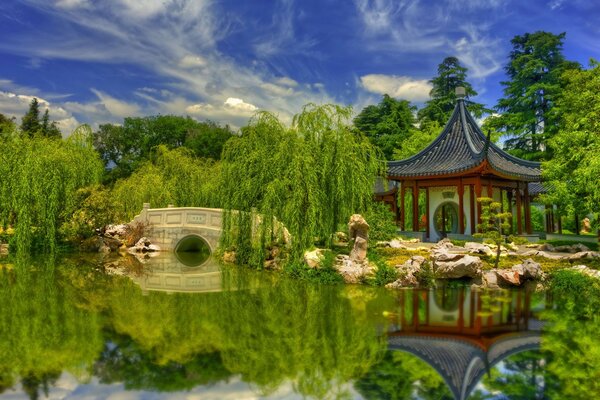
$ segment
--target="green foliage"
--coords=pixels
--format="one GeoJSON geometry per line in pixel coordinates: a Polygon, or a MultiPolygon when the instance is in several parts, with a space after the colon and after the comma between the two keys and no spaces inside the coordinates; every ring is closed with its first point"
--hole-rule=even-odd
{"type": "Polygon", "coordinates": [[[226,210],[238,210],[242,212],[224,212],[223,247],[236,247],[236,258],[239,264],[251,263],[256,267],[262,267],[264,247],[275,239],[275,217],[285,225],[292,237],[292,257],[299,260],[304,250],[312,245],[316,238],[330,244],[332,236],[340,224],[344,224],[352,214],[365,211],[371,200],[375,177],[382,166],[377,160],[377,153],[364,137],[355,133],[349,125],[351,109],[332,105],[317,106],[309,103],[294,119],[292,127],[286,128],[274,115],[265,112],[257,114],[248,126],[243,128],[241,137],[235,137],[226,143],[222,158],[221,201],[226,210]]]}
{"type": "Polygon", "coordinates": [[[390,240],[396,237],[398,228],[396,225],[394,213],[390,210],[389,206],[381,202],[373,202],[364,216],[365,219],[369,225],[369,240],[374,242],[379,241],[385,241],[390,240]]]}
{"type": "Polygon", "coordinates": [[[414,355],[398,351],[386,351],[381,361],[376,364],[363,376],[355,382],[355,387],[361,395],[368,399],[380,399],[401,400],[405,399],[450,400],[454,398],[444,381],[434,368],[414,355]]]}
{"type": "Polygon", "coordinates": [[[22,117],[21,132],[25,135],[31,137],[38,135],[50,138],[61,138],[61,133],[55,122],[51,122],[47,107],[42,117],[40,119],[40,112],[38,98],[33,98],[26,114],[22,117]]]}
{"type": "Polygon", "coordinates": [[[169,149],[184,147],[189,148],[194,155],[215,159],[219,159],[223,145],[233,135],[228,127],[223,127],[211,122],[198,122],[191,118],[169,115],[160,115],[147,117],[125,118],[122,126],[110,124],[100,125],[98,131],[94,132],[94,145],[108,169],[105,179],[109,182],[130,176],[139,166],[152,158],[157,147],[162,145],[169,149]]]}
{"type": "Polygon", "coordinates": [[[545,201],[558,205],[562,214],[572,214],[577,213],[581,215],[587,210],[595,212],[600,208],[600,188],[598,184],[598,177],[600,173],[600,103],[597,96],[600,91],[600,65],[596,62],[592,62],[590,69],[581,71],[573,69],[566,71],[562,76],[565,83],[562,95],[558,102],[558,106],[560,118],[560,129],[549,142],[554,157],[543,164],[542,172],[544,177],[548,182],[547,187],[551,190],[545,198],[545,201]]]}
{"type": "Polygon", "coordinates": [[[481,204],[481,222],[478,226],[478,233],[472,235],[490,241],[497,246],[495,265],[497,269],[500,257],[501,247],[505,240],[504,235],[508,234],[510,227],[510,223],[509,222],[512,217],[512,214],[508,212],[501,213],[501,204],[488,197],[477,198],[477,202],[481,204]]]}
{"type": "Polygon", "coordinates": [[[3,178],[0,182],[0,224],[5,227],[10,225],[15,227],[15,246],[18,253],[25,253],[31,249],[34,235],[43,243],[43,250],[54,251],[59,237],[59,228],[71,215],[78,206],[77,190],[99,181],[102,168],[100,160],[92,147],[78,140],[52,140],[38,136],[31,138],[25,136],[7,138],[0,141],[0,174],[3,178]]]}
{"type": "Polygon", "coordinates": [[[0,113],[0,138],[3,136],[8,136],[13,134],[16,128],[16,124],[15,123],[14,118],[10,118],[0,113]]]}
{"type": "Polygon", "coordinates": [[[414,130],[411,136],[399,144],[393,151],[393,159],[398,160],[405,159],[417,154],[435,140],[442,130],[442,126],[436,121],[423,121],[418,125],[420,125],[418,130],[414,130]]]}
{"type": "MultiPolygon", "coordinates": [[[[477,92],[472,88],[471,84],[466,81],[466,77],[468,69],[461,65],[457,57],[446,57],[438,66],[438,75],[429,81],[433,86],[430,92],[431,99],[427,101],[425,106],[418,113],[418,119],[423,123],[430,123],[434,122],[443,127],[448,121],[455,107],[457,99],[455,92],[456,87],[465,87],[467,98],[471,96],[476,96],[477,92]]],[[[479,118],[486,111],[481,103],[469,102],[468,109],[479,118]]]]}
{"type": "Polygon", "coordinates": [[[289,277],[319,284],[339,284],[344,282],[342,277],[333,266],[335,259],[335,254],[329,250],[323,253],[324,257],[321,267],[317,268],[310,268],[303,262],[298,261],[287,264],[284,268],[284,273],[289,277]]]}
{"type": "MultiPolygon", "coordinates": [[[[106,211],[114,212],[115,221],[127,222],[140,212],[144,202],[150,203],[152,207],[166,207],[169,203],[179,207],[189,206],[214,207],[218,204],[217,193],[219,182],[219,164],[211,160],[195,158],[188,149],[180,148],[170,150],[165,146],[160,145],[156,149],[155,154],[151,161],[144,162],[132,175],[125,179],[118,180],[110,192],[108,201],[112,203],[106,211]]],[[[112,217],[110,213],[101,219],[112,217]]]]}
{"type": "Polygon", "coordinates": [[[548,139],[558,132],[556,105],[561,96],[562,86],[560,80],[563,71],[580,68],[578,64],[565,60],[562,50],[565,33],[557,35],[541,31],[515,36],[511,41],[513,48],[505,70],[510,80],[502,82],[505,97],[499,100],[496,109],[501,115],[487,118],[485,126],[502,132],[506,137],[505,148],[520,158],[540,160],[549,158],[548,139]]]}
{"type": "Polygon", "coordinates": [[[366,107],[358,114],[354,120],[354,124],[374,145],[380,149],[386,159],[391,160],[395,149],[399,147],[413,135],[416,130],[413,126],[415,122],[414,117],[415,107],[405,100],[397,100],[385,94],[378,105],[370,105],[366,107]]]}
{"type": "Polygon", "coordinates": [[[37,399],[38,393],[58,378],[64,369],[81,378],[89,375],[92,365],[102,348],[102,341],[99,315],[89,313],[77,303],[79,295],[70,284],[64,281],[60,269],[47,264],[32,272],[31,265],[20,265],[11,270],[0,268],[0,312],[0,334],[3,339],[0,343],[0,392],[3,387],[12,387],[20,377],[24,390],[37,399]]]}

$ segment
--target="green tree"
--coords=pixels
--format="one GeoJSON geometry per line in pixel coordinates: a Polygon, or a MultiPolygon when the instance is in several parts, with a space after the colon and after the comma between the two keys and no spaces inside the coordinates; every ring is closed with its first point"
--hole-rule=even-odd
{"type": "Polygon", "coordinates": [[[291,128],[286,127],[271,113],[258,113],[248,126],[243,128],[241,137],[236,137],[226,143],[222,160],[221,199],[225,209],[243,211],[225,216],[225,232],[237,232],[237,239],[224,235],[225,246],[237,246],[237,257],[242,264],[248,263],[253,252],[254,266],[262,266],[261,252],[266,241],[270,241],[272,217],[277,217],[287,228],[293,238],[294,255],[298,256],[318,238],[330,243],[332,234],[354,213],[365,211],[371,202],[375,178],[382,166],[375,148],[360,133],[356,133],[349,124],[351,109],[333,105],[318,106],[310,103],[294,118],[291,128]],[[260,241],[250,243],[253,220],[250,212],[257,211],[264,222],[260,241]]]}
{"type": "Polygon", "coordinates": [[[16,127],[14,120],[14,118],[10,118],[0,113],[0,138],[5,135],[9,135],[9,134],[13,133],[16,127]]]}
{"type": "Polygon", "coordinates": [[[515,36],[511,41],[513,47],[505,70],[509,80],[502,82],[504,89],[504,97],[499,100],[496,109],[501,115],[486,119],[486,126],[500,131],[506,136],[505,148],[513,154],[522,158],[537,160],[550,158],[551,154],[547,146],[548,140],[557,132],[558,124],[555,106],[560,97],[562,89],[560,78],[562,73],[570,69],[579,68],[579,64],[565,60],[562,50],[565,33],[555,35],[549,32],[539,31],[515,36]]]}
{"type": "Polygon", "coordinates": [[[21,130],[23,133],[31,137],[39,132],[41,128],[40,119],[40,115],[39,104],[38,99],[34,97],[30,103],[29,109],[23,117],[22,116],[21,130]]]}
{"type": "Polygon", "coordinates": [[[62,136],[60,131],[54,121],[50,121],[49,113],[49,109],[46,109],[42,118],[41,123],[40,122],[41,127],[40,131],[43,136],[51,138],[59,138],[62,136]]]}
{"type": "Polygon", "coordinates": [[[31,102],[28,110],[22,119],[21,132],[25,135],[31,137],[35,135],[39,135],[50,138],[61,138],[62,136],[60,131],[55,122],[50,120],[49,111],[47,107],[44,113],[40,118],[40,105],[37,98],[33,98],[31,102]]]}
{"type": "Polygon", "coordinates": [[[15,247],[18,253],[26,253],[37,243],[42,250],[55,251],[59,238],[59,226],[76,210],[76,194],[79,189],[98,182],[102,169],[101,163],[94,149],[77,135],[65,140],[54,140],[36,135],[31,138],[24,136],[16,136],[4,141],[0,147],[0,220],[0,226],[14,225],[15,230],[15,247]]]}
{"type": "Polygon", "coordinates": [[[501,212],[501,203],[497,202],[490,198],[486,197],[477,198],[477,202],[481,204],[481,223],[478,224],[478,233],[474,234],[475,237],[481,237],[493,242],[497,248],[494,268],[498,268],[501,251],[501,246],[504,241],[504,235],[509,233],[510,225],[509,221],[512,217],[512,214],[508,212],[501,212]]]}
{"type": "Polygon", "coordinates": [[[189,117],[185,117],[169,115],[158,115],[145,117],[125,118],[123,125],[103,124],[94,134],[94,146],[100,154],[107,170],[105,181],[112,183],[118,179],[128,177],[143,163],[149,160],[159,145],[163,145],[170,149],[181,147],[189,147],[197,156],[215,159],[219,159],[224,144],[232,135],[230,129],[211,122],[199,122],[189,117]]]}
{"type": "MultiPolygon", "coordinates": [[[[455,57],[446,57],[438,66],[438,75],[428,81],[433,85],[430,94],[431,99],[427,101],[425,106],[418,113],[418,118],[420,122],[429,121],[435,121],[441,126],[445,125],[450,117],[455,107],[457,98],[455,91],[457,87],[464,87],[465,89],[467,98],[478,95],[467,80],[467,68],[461,65],[460,61],[455,57]]],[[[469,102],[468,107],[470,111],[479,117],[486,111],[483,105],[475,102],[469,102]]]]}
{"type": "Polygon", "coordinates": [[[215,160],[219,160],[225,144],[233,135],[231,129],[227,126],[223,127],[213,122],[208,121],[198,123],[196,127],[189,129],[185,137],[184,146],[192,150],[195,155],[199,157],[210,158],[215,160]]]}
{"type": "Polygon", "coordinates": [[[381,150],[387,160],[392,160],[394,151],[416,131],[414,115],[416,108],[406,100],[397,100],[385,94],[379,104],[366,106],[354,119],[354,125],[377,147],[381,150]]]}
{"type": "Polygon", "coordinates": [[[572,69],[565,72],[563,76],[565,84],[563,93],[557,105],[560,117],[559,130],[549,142],[554,157],[543,164],[542,172],[550,191],[546,199],[550,203],[558,204],[563,211],[582,214],[586,211],[598,212],[600,208],[600,188],[598,184],[598,178],[600,174],[600,105],[598,94],[600,90],[600,64],[593,60],[590,68],[586,70],[580,70],[572,69]]]}

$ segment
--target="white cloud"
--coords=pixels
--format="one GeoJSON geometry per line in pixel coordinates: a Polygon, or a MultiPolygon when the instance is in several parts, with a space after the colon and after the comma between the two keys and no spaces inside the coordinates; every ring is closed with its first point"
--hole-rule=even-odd
{"type": "Polygon", "coordinates": [[[242,99],[237,98],[233,98],[229,97],[224,103],[224,106],[232,110],[238,111],[242,113],[244,113],[253,112],[257,110],[257,107],[252,104],[244,102],[242,99]]]}
{"type": "Polygon", "coordinates": [[[366,90],[373,93],[382,94],[387,94],[393,97],[421,103],[429,98],[429,93],[432,87],[430,83],[426,80],[419,80],[404,76],[376,74],[371,74],[360,77],[360,85],[366,90]]]}
{"type": "Polygon", "coordinates": [[[183,68],[200,68],[206,66],[207,62],[205,58],[198,55],[186,55],[180,60],[179,65],[183,68]]]}
{"type": "Polygon", "coordinates": [[[280,77],[275,80],[275,83],[283,86],[292,87],[296,87],[298,86],[298,82],[288,77],[280,77]]]}
{"type": "Polygon", "coordinates": [[[293,94],[294,94],[294,90],[290,87],[286,87],[275,84],[269,82],[260,84],[260,87],[270,94],[277,96],[289,96],[293,94]]]}
{"type": "Polygon", "coordinates": [[[355,6],[366,37],[375,36],[366,47],[370,50],[380,52],[398,51],[412,56],[427,55],[435,53],[457,56],[463,64],[469,68],[469,77],[483,79],[500,69],[502,51],[499,51],[499,39],[494,37],[489,24],[480,20],[481,13],[488,13],[492,16],[497,14],[507,5],[507,0],[466,0],[460,3],[453,0],[445,0],[444,4],[434,7],[421,0],[355,0],[355,6]],[[474,18],[479,21],[477,25],[464,23],[474,18]]]}
{"type": "Polygon", "coordinates": [[[59,0],[56,2],[56,6],[59,7],[67,9],[80,8],[90,7],[90,0],[59,0]]]}
{"type": "Polygon", "coordinates": [[[90,89],[98,98],[100,102],[106,109],[111,115],[117,116],[122,118],[136,116],[140,114],[140,108],[137,104],[124,102],[126,101],[119,100],[107,94],[95,89],[90,89]]]}
{"type": "Polygon", "coordinates": [[[452,45],[459,60],[469,69],[469,77],[477,79],[484,78],[498,71],[501,67],[501,63],[497,56],[500,51],[500,41],[482,37],[477,28],[471,25],[466,25],[464,29],[466,34],[452,45]]]}

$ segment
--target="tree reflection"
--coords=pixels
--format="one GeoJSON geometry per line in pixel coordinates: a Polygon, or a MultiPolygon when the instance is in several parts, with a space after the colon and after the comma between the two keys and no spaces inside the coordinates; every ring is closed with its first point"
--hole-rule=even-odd
{"type": "Polygon", "coordinates": [[[76,297],[72,286],[63,280],[61,269],[49,265],[41,266],[32,271],[29,267],[18,266],[0,268],[0,338],[0,391],[12,387],[20,377],[24,391],[33,399],[37,398],[40,390],[46,392],[63,371],[70,371],[73,375],[83,378],[89,376],[92,364],[102,348],[102,341],[99,316],[83,309],[74,301],[76,297]]]}

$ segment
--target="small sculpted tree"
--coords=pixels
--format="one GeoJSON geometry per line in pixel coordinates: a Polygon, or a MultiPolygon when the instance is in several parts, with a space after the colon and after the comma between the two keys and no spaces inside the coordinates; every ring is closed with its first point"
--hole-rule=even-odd
{"type": "Polygon", "coordinates": [[[481,223],[477,224],[479,233],[474,234],[474,236],[485,239],[494,243],[497,247],[494,267],[498,268],[501,250],[501,246],[504,241],[504,235],[507,234],[510,227],[509,221],[512,217],[511,213],[501,211],[501,204],[488,197],[482,197],[477,199],[477,202],[481,204],[481,223]]]}

